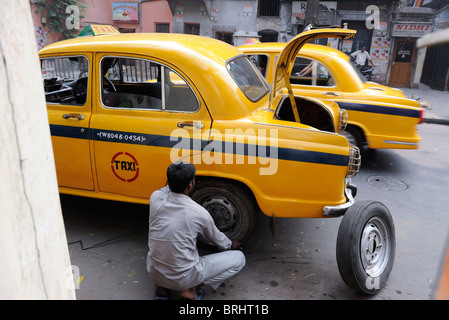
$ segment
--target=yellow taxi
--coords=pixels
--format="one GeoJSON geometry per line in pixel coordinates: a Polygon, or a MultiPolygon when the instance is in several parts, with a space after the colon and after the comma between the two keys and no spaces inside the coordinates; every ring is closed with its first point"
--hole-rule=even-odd
{"type": "Polygon", "coordinates": [[[325,29],[306,32],[293,39],[280,55],[275,87],[271,88],[259,71],[241,51],[221,41],[204,37],[181,34],[122,34],[116,33],[78,37],[50,45],[39,52],[60,193],[147,204],[152,193],[166,184],[166,169],[174,161],[192,162],[197,170],[196,185],[191,197],[208,210],[219,228],[231,238],[245,243],[254,231],[259,211],[270,217],[301,217],[316,218],[344,216],[338,238],[339,257],[337,261],[344,281],[356,289],[374,294],[387,282],[394,260],[395,245],[394,226],[389,210],[379,202],[354,202],[356,188],[349,179],[359,171],[360,155],[358,148],[350,145],[347,139],[337,133],[337,124],[344,123],[344,113],[331,112],[332,104],[321,103],[314,99],[294,96],[290,89],[289,75],[298,51],[305,42],[317,37],[352,37],[356,31],[339,29],[325,29]],[[368,237],[377,234],[378,243],[368,237]],[[354,255],[359,257],[353,268],[354,255]]]}
{"type": "MultiPolygon", "coordinates": [[[[363,151],[365,146],[371,149],[417,149],[421,138],[417,133],[417,125],[422,122],[424,109],[416,100],[406,98],[401,90],[392,88],[375,83],[367,81],[360,72],[350,61],[350,57],[338,50],[326,46],[314,44],[306,44],[301,49],[290,74],[290,81],[294,92],[303,96],[327,99],[337,102],[339,106],[348,112],[348,123],[345,131],[340,132],[347,137],[351,144],[358,146],[363,151]]],[[[257,44],[243,45],[237,48],[249,55],[250,59],[259,67],[269,83],[273,81],[278,56],[285,46],[285,43],[261,43],[257,44]]]]}

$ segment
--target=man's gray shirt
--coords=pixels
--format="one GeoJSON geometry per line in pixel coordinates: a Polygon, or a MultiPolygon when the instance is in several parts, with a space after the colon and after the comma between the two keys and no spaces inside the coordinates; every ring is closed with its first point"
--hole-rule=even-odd
{"type": "Polygon", "coordinates": [[[204,271],[201,263],[196,244],[198,235],[214,244],[222,250],[229,250],[232,242],[226,235],[218,230],[209,212],[186,195],[172,192],[167,186],[151,194],[150,201],[149,228],[148,241],[149,251],[147,257],[147,269],[156,285],[174,290],[183,291],[200,284],[204,279],[204,271]]]}

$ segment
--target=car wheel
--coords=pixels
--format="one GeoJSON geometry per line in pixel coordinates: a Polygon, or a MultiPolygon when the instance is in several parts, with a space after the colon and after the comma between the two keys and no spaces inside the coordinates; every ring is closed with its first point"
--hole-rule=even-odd
{"type": "Polygon", "coordinates": [[[344,131],[340,131],[339,133],[347,138],[349,144],[356,146],[361,150],[365,147],[365,138],[362,130],[359,128],[355,126],[351,125],[347,125],[346,129],[344,131]]]}
{"type": "Polygon", "coordinates": [[[256,226],[259,209],[255,200],[249,192],[237,184],[222,181],[208,180],[198,180],[191,195],[192,199],[208,210],[213,218],[218,229],[227,235],[230,239],[239,241],[240,243],[244,243],[249,240],[256,226]]]}
{"type": "Polygon", "coordinates": [[[365,294],[375,294],[385,286],[391,272],[394,262],[396,245],[395,238],[395,230],[393,220],[389,211],[382,203],[373,201],[356,202],[356,203],[348,209],[343,218],[340,225],[337,238],[336,258],[340,274],[345,283],[349,286],[365,294]]]}

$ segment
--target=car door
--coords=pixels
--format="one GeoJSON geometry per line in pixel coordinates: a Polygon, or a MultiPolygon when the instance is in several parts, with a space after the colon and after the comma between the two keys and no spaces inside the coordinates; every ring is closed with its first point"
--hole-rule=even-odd
{"type": "Polygon", "coordinates": [[[41,67],[43,79],[54,152],[56,170],[58,179],[58,186],[63,187],[90,190],[94,189],[91,161],[90,122],[92,108],[91,103],[92,99],[91,90],[93,81],[92,72],[92,54],[85,53],[81,54],[70,54],[41,57],[41,67]]]}
{"type": "Polygon", "coordinates": [[[100,80],[96,96],[96,111],[93,121],[93,133],[95,162],[99,191],[137,198],[141,198],[146,203],[152,192],[166,184],[166,171],[170,163],[187,157],[195,152],[199,154],[203,146],[202,138],[208,138],[207,132],[211,125],[211,118],[204,104],[198,94],[179,72],[159,61],[143,57],[108,54],[97,54],[96,62],[100,80]]]}

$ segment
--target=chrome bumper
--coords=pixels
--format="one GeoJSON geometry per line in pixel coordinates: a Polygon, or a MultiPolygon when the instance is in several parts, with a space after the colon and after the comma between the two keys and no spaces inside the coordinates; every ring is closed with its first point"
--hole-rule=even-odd
{"type": "Polygon", "coordinates": [[[347,199],[347,202],[343,204],[335,206],[325,206],[323,209],[323,215],[325,216],[332,217],[336,217],[344,215],[347,209],[354,204],[355,200],[354,198],[357,192],[357,188],[354,184],[348,183],[345,188],[345,195],[347,199]]]}

